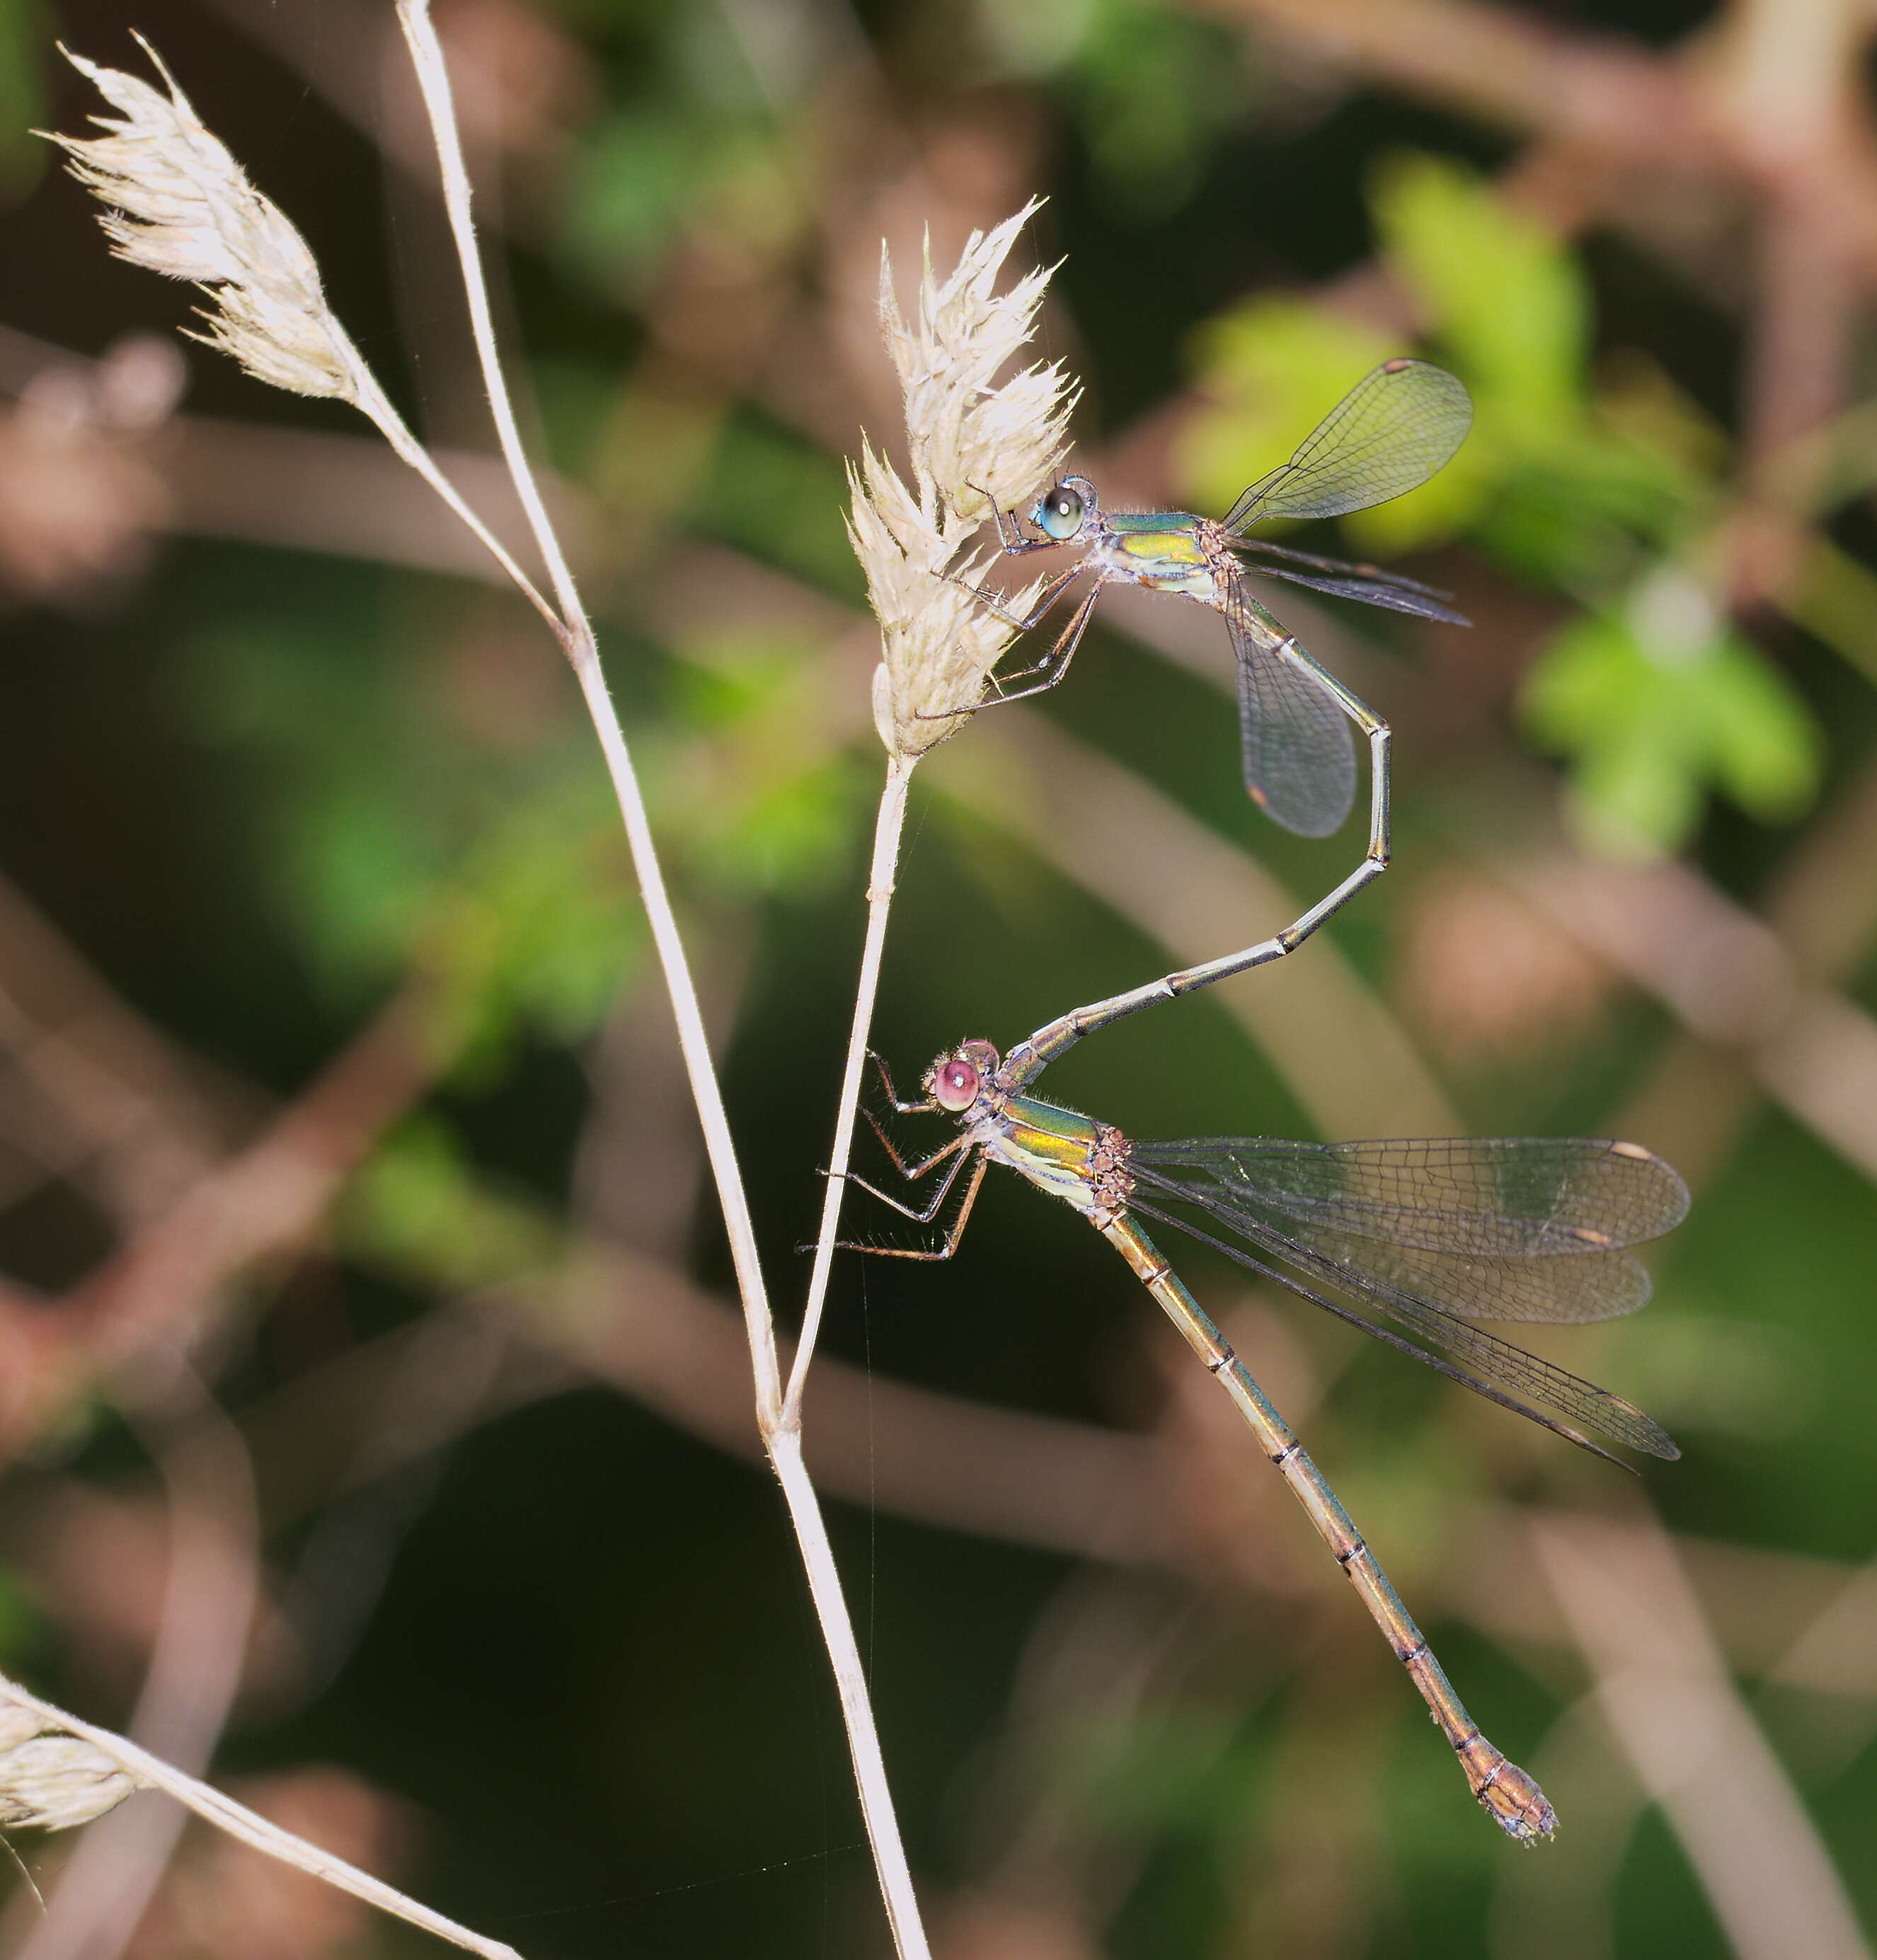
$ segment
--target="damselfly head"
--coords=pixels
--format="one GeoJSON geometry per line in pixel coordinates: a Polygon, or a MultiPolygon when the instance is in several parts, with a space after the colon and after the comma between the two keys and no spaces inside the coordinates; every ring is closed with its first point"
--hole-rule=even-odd
{"type": "Polygon", "coordinates": [[[927,1089],[940,1108],[952,1114],[962,1114],[975,1102],[985,1080],[996,1072],[1000,1058],[994,1046],[987,1041],[975,1039],[962,1043],[958,1049],[935,1061],[926,1079],[927,1089]]]}
{"type": "Polygon", "coordinates": [[[1060,542],[1073,539],[1081,529],[1088,516],[1096,508],[1097,499],[1094,486],[1087,479],[1071,476],[1055,484],[1041,497],[1030,513],[1031,521],[1048,537],[1060,542]]]}

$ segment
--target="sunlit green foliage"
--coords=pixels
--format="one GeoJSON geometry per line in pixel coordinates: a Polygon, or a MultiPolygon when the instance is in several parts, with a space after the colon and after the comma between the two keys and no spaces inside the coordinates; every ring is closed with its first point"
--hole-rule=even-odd
{"type": "Polygon", "coordinates": [[[565,1252],[565,1236],[540,1207],[504,1194],[476,1174],[466,1152],[447,1126],[431,1117],[409,1120],[386,1140],[364,1173],[350,1187],[339,1223],[345,1242],[356,1255],[393,1272],[408,1284],[461,1292],[533,1278],[549,1271],[565,1252]]]}
{"type": "Polygon", "coordinates": [[[39,0],[0,0],[0,196],[15,197],[33,183],[48,161],[46,149],[29,132],[45,118],[47,22],[39,0]]]}
{"type": "Polygon", "coordinates": [[[1575,757],[1572,791],[1586,834],[1612,854],[1650,854],[1683,842],[1699,822],[1703,787],[1710,784],[1762,822],[1789,820],[1807,807],[1817,788],[1821,743],[1815,721],[1790,686],[1744,637],[1716,621],[1697,588],[1687,587],[1694,630],[1665,621],[1649,587],[1618,615],[1587,615],[1556,637],[1527,684],[1521,702],[1524,721],[1536,740],[1575,757]]]}

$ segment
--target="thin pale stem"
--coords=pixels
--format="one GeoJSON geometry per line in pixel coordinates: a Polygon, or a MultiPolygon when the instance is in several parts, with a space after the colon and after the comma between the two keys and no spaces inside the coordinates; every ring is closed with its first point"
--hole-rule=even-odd
{"type": "Polygon", "coordinates": [[[896,1954],[903,1960],[930,1960],[930,1954],[896,1820],[860,1654],[816,1493],[803,1465],[798,1427],[768,1437],[768,1452],[787,1501],[832,1664],[848,1736],[856,1781],[896,1954]]]}
{"type": "Polygon", "coordinates": [[[374,382],[361,390],[358,407],[382,433],[396,453],[422,477],[480,540],[558,638],[565,638],[565,627],[558,614],[490,529],[462,497],[396,412],[374,382]]]}
{"type": "Polygon", "coordinates": [[[488,1960],[521,1960],[514,1948],[476,1933],[277,1825],[115,1732],[92,1726],[0,1675],[0,1700],[11,1701],[37,1713],[49,1729],[81,1738],[123,1769],[142,1787],[164,1791],[224,1831],[253,1847],[488,1960]]]}
{"type": "Polygon", "coordinates": [[[801,1397],[825,1306],[876,994],[906,806],[908,783],[917,758],[896,755],[890,758],[880,803],[867,893],[869,914],[819,1230],[799,1343],[783,1406],[783,1424],[791,1430],[800,1427],[801,1397]]]}
{"type": "Polygon", "coordinates": [[[663,880],[630,756],[593,647],[584,639],[574,648],[572,660],[611,775],[679,1029],[680,1042],[724,1217],[744,1313],[754,1372],[758,1418],[766,1439],[781,1421],[782,1393],[772,1319],[740,1168],[709,1052],[698,1002],[663,880]]]}
{"type": "Polygon", "coordinates": [[[767,1427],[778,1418],[781,1398],[771,1322],[750,1217],[695,989],[652,840],[649,822],[625,740],[601,671],[594,635],[574,578],[541,497],[513,411],[495,333],[471,208],[471,191],[443,52],[429,16],[428,0],[400,0],[398,8],[438,153],[446,206],[463,271],[475,344],[504,460],[549,574],[562,616],[556,629],[579,681],[611,775],[678,1026],[680,1042],[723,1209],[750,1337],[759,1415],[767,1427]]]}
{"type": "Polygon", "coordinates": [[[798,1430],[785,1430],[779,1364],[754,1230],[695,991],[651,838],[650,825],[624,737],[601,672],[595,637],[523,450],[501,368],[471,212],[471,192],[441,47],[429,17],[428,0],[399,0],[398,10],[428,114],[441,170],[445,202],[464,276],[472,332],[504,459],[542,555],[562,616],[556,629],[578,680],[606,758],[677,1023],[679,1039],[727,1227],[750,1348],[759,1427],[784,1492],[840,1694],[864,1813],[896,1949],[902,1960],[927,1960],[928,1952],[892,1806],[857,1648],[815,1495],[800,1459],[798,1430]]]}
{"type": "Polygon", "coordinates": [[[501,447],[534,538],[542,555],[568,632],[590,633],[580,596],[526,453],[502,370],[472,213],[470,185],[443,51],[429,14],[429,0],[399,0],[397,13],[409,48],[439,156],[446,208],[464,274],[472,329],[501,447]]]}

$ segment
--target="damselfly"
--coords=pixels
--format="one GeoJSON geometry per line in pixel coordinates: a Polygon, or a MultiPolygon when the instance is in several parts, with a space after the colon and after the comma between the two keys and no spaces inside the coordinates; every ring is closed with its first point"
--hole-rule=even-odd
{"type": "Polygon", "coordinates": [[[1341,1565],[1454,1749],[1475,1796],[1510,1837],[1525,1843],[1551,1833],[1556,1818],[1536,1783],[1482,1736],[1345,1510],[1280,1414],[1137,1221],[1166,1223],[1487,1398],[1614,1462],[1585,1430],[1659,1459],[1680,1453],[1666,1433],[1633,1404],[1488,1332],[1478,1321],[1586,1322],[1634,1312],[1649,1297],[1648,1274],[1624,1249],[1669,1231],[1686,1214],[1686,1187],[1666,1163],[1635,1144],[1574,1139],[1440,1140],[1321,1144],[1250,1137],[1134,1143],[1112,1127],[1022,1093],[1041,1066],[1028,1044],[1004,1061],[989,1042],[970,1039],[937,1059],[924,1076],[924,1098],[902,1102],[876,1056],[889,1099],[900,1113],[942,1112],[956,1119],[961,1134],[921,1163],[908,1163],[876,1120],[873,1125],[902,1176],[918,1180],[949,1163],[931,1204],[920,1211],[857,1178],[851,1179],[903,1214],[931,1224],[969,1166],[958,1208],[937,1249],[850,1248],[892,1257],[943,1260],[954,1252],[988,1166],[1001,1163],[1080,1212],[1113,1244],[1223,1386],[1341,1565]],[[1349,1300],[1394,1323],[1384,1328],[1349,1300]]]}
{"type": "Polygon", "coordinates": [[[995,513],[1002,550],[1010,557],[1080,544],[1080,559],[1045,584],[1027,616],[1010,612],[997,593],[969,587],[994,612],[1022,631],[1033,629],[1083,574],[1093,579],[1048,651],[1032,665],[1001,675],[987,706],[1033,695],[1063,679],[1105,586],[1126,583],[1197,600],[1223,615],[1237,660],[1244,779],[1252,800],[1287,829],[1309,837],[1328,836],[1341,827],[1354,799],[1356,764],[1350,723],[1365,733],[1371,749],[1371,825],[1365,859],[1340,885],[1275,937],[1193,970],[1187,985],[1203,985],[1289,952],[1386,867],[1390,851],[1389,725],[1321,666],[1245,587],[1246,571],[1409,614],[1466,625],[1437,590],[1375,566],[1316,556],[1248,534],[1267,520],[1323,518],[1373,507],[1424,484],[1452,457],[1471,425],[1471,400],[1457,378],[1429,363],[1400,358],[1373,370],[1322,422],[1284,465],[1244,490],[1222,521],[1182,512],[1106,512],[1090,479],[1067,476],[1047,491],[1027,514],[1037,535],[1026,533],[1016,511],[995,513]]]}

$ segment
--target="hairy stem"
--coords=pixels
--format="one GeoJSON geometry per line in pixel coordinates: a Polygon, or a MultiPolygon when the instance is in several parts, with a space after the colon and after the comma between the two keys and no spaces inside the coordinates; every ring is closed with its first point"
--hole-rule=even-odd
{"type": "Polygon", "coordinates": [[[783,1423],[791,1430],[799,1428],[802,1395],[825,1305],[876,999],[911,775],[918,758],[896,754],[890,757],[880,803],[867,892],[869,912],[819,1236],[797,1351],[791,1373],[783,1409],[783,1423]]]}

